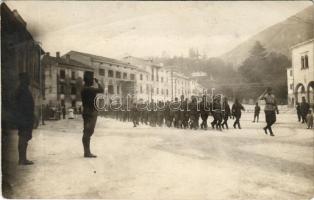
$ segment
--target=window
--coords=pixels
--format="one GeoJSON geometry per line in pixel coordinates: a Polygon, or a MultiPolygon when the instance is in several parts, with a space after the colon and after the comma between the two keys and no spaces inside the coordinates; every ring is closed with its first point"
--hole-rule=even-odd
{"type": "Polygon", "coordinates": [[[154,94],[154,88],[152,88],[151,91],[152,94],[154,94]]]}
{"type": "Polygon", "coordinates": [[[293,84],[290,84],[290,88],[292,91],[293,87],[293,84]]]}
{"type": "Polygon", "coordinates": [[[65,102],[62,98],[61,102],[61,106],[65,106],[65,102]]]}
{"type": "Polygon", "coordinates": [[[158,87],[156,93],[159,94],[159,89],[158,87]]]}
{"type": "Polygon", "coordinates": [[[146,93],[149,94],[149,85],[146,85],[146,93]]]}
{"type": "Polygon", "coordinates": [[[304,56],[302,56],[301,59],[301,69],[304,69],[304,56]]]}
{"type": "Polygon", "coordinates": [[[161,90],[161,94],[163,95],[164,94],[164,90],[162,88],[161,90]]]}
{"type": "Polygon", "coordinates": [[[143,80],[143,76],[144,75],[140,74],[140,80],[143,80]]]}
{"type": "Polygon", "coordinates": [[[120,87],[121,86],[117,85],[117,94],[120,94],[120,87]]]}
{"type": "Polygon", "coordinates": [[[60,94],[65,94],[65,86],[66,85],[62,84],[60,86],[60,94]]]}
{"type": "Polygon", "coordinates": [[[161,82],[163,82],[163,77],[161,77],[161,82]]]}
{"type": "Polygon", "coordinates": [[[166,96],[168,96],[168,89],[166,89],[166,96]]]}
{"type": "Polygon", "coordinates": [[[110,94],[114,94],[114,90],[113,85],[108,85],[108,93],[110,94]]]}
{"type": "Polygon", "coordinates": [[[60,77],[61,79],[65,79],[65,70],[60,70],[60,77]]]}
{"type": "Polygon", "coordinates": [[[71,88],[71,93],[72,95],[76,95],[77,91],[76,93],[76,89],[75,85],[72,85],[71,88]]]}
{"type": "Polygon", "coordinates": [[[113,77],[114,75],[114,74],[113,70],[109,70],[108,73],[108,77],[113,77]]]}
{"type": "Polygon", "coordinates": [[[73,108],[77,107],[76,106],[76,101],[74,99],[71,103],[73,108]]]}
{"type": "Polygon", "coordinates": [[[290,70],[290,76],[292,76],[292,72],[294,71],[290,70]]]}
{"type": "Polygon", "coordinates": [[[131,80],[135,80],[135,75],[134,74],[130,74],[130,78],[131,80]]]}
{"type": "Polygon", "coordinates": [[[117,70],[116,74],[116,78],[121,78],[121,72],[118,72],[117,70]]]}
{"type": "Polygon", "coordinates": [[[74,80],[75,80],[75,71],[72,71],[71,74],[71,79],[74,80]]]}
{"type": "Polygon", "coordinates": [[[105,69],[99,68],[99,75],[101,76],[105,76],[105,69]]]}
{"type": "Polygon", "coordinates": [[[123,79],[127,79],[127,73],[123,73],[123,79]]]}
{"type": "Polygon", "coordinates": [[[309,68],[308,63],[308,55],[305,55],[304,64],[304,68],[309,68]]]}
{"type": "Polygon", "coordinates": [[[140,89],[140,93],[143,93],[142,86],[141,84],[140,89]]]}

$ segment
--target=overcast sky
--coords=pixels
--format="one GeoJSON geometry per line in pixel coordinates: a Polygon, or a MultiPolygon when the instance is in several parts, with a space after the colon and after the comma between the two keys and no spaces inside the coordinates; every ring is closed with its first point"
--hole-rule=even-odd
{"type": "Polygon", "coordinates": [[[90,1],[84,2],[72,1],[68,2],[62,1],[8,1],[7,5],[12,9],[16,9],[27,23],[28,28],[36,40],[41,41],[44,49],[52,54],[59,50],[63,54],[71,50],[75,50],[115,58],[119,58],[124,55],[130,55],[142,57],[160,56],[164,50],[171,56],[176,55],[187,55],[189,48],[198,48],[200,53],[206,53],[209,57],[218,56],[228,51],[251,36],[270,26],[279,22],[311,5],[311,1],[265,2],[185,2],[181,1],[175,2],[113,2],[90,1]]]}

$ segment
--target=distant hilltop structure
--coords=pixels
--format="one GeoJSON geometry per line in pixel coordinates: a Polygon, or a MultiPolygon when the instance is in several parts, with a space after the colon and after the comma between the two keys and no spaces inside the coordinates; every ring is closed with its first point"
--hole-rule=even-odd
{"type": "Polygon", "coordinates": [[[206,77],[207,75],[207,73],[202,71],[198,71],[196,72],[192,72],[191,75],[193,77],[206,77]]]}

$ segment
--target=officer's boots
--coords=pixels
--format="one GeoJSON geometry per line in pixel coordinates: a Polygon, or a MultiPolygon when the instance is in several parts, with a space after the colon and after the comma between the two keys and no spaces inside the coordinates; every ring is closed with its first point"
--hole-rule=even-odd
{"type": "Polygon", "coordinates": [[[27,160],[26,151],[27,153],[27,143],[25,143],[19,142],[18,146],[19,156],[19,160],[18,164],[21,165],[30,165],[35,164],[31,161],[27,160]]]}
{"type": "Polygon", "coordinates": [[[97,156],[91,153],[90,150],[90,138],[84,138],[82,139],[84,150],[84,157],[89,158],[96,158],[97,156]]]}

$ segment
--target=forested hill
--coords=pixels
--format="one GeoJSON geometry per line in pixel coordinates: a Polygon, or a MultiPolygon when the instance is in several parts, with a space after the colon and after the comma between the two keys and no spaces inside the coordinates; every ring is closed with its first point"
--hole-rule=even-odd
{"type": "Polygon", "coordinates": [[[290,58],[290,53],[289,48],[295,44],[301,42],[305,41],[314,37],[314,5],[311,6],[288,18],[284,21],[276,24],[253,36],[245,42],[239,45],[230,51],[220,57],[222,59],[226,62],[231,63],[237,69],[248,56],[249,52],[257,41],[258,41],[264,46],[267,51],[280,53],[290,58]]]}

